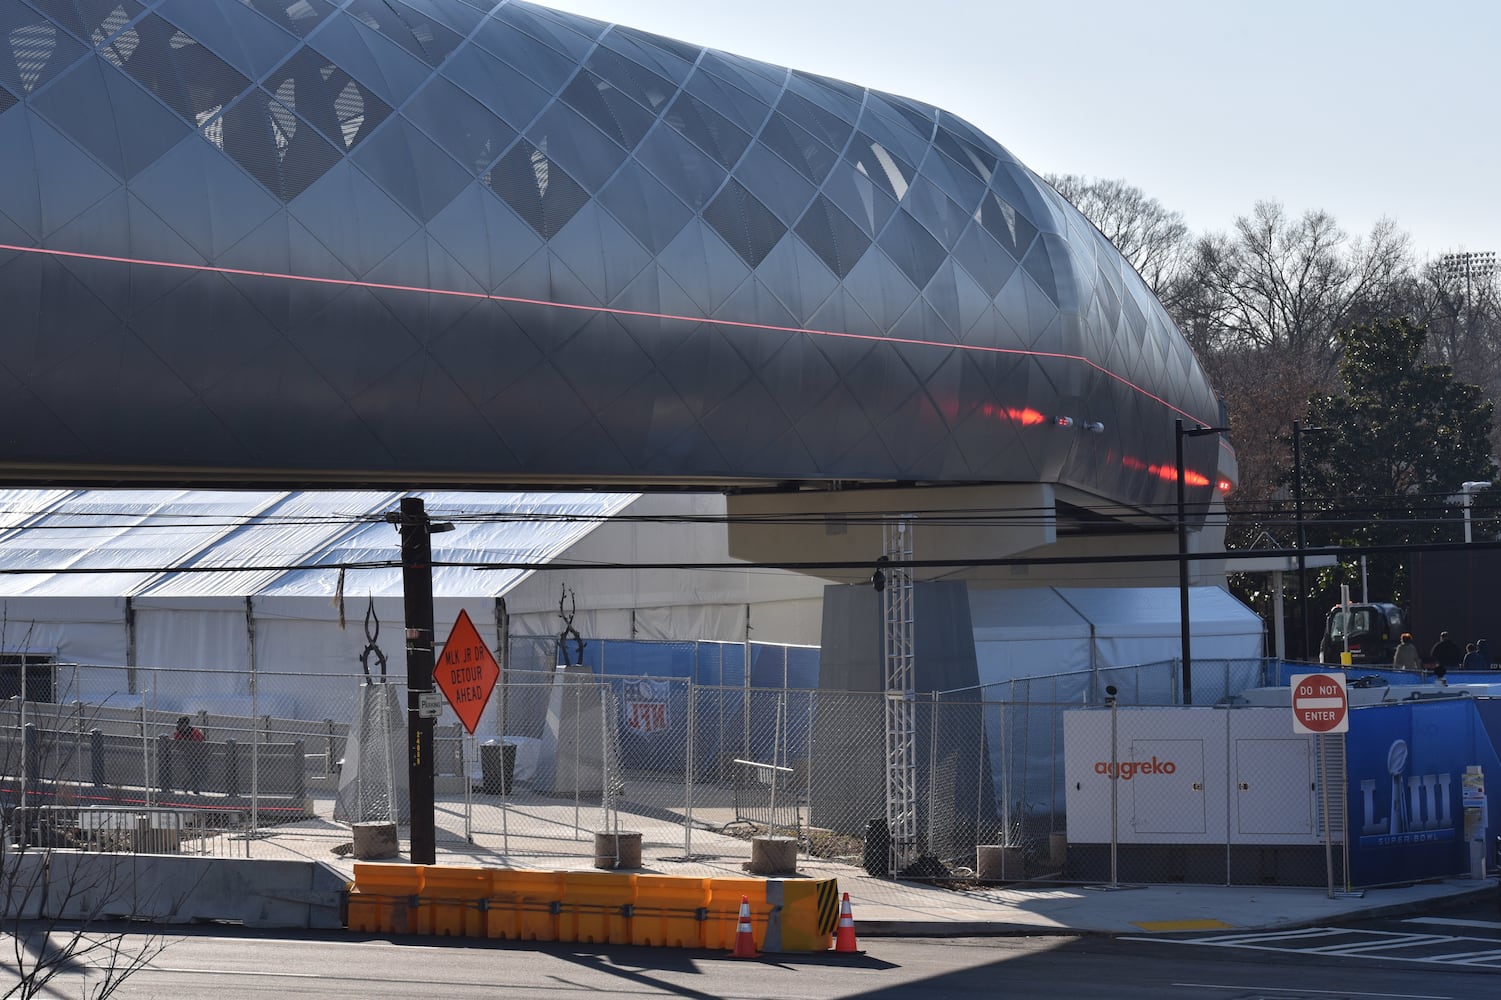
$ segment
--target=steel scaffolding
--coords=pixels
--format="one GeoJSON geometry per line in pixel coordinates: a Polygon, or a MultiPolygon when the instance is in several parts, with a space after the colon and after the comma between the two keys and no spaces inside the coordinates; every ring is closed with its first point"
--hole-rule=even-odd
{"type": "Polygon", "coordinates": [[[914,657],[913,636],[913,583],[909,565],[913,557],[912,529],[908,518],[899,518],[885,525],[885,557],[888,565],[882,597],[883,613],[883,663],[885,694],[886,818],[890,839],[890,870],[894,876],[911,866],[918,856],[915,751],[914,657]]]}

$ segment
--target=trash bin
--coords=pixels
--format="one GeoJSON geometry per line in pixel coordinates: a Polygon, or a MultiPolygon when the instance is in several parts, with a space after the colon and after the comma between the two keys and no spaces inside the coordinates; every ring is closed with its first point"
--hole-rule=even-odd
{"type": "Polygon", "coordinates": [[[890,874],[890,858],[891,838],[885,818],[876,818],[868,821],[863,848],[863,866],[869,876],[886,879],[890,874]]]}
{"type": "Polygon", "coordinates": [[[484,744],[480,747],[480,757],[482,777],[481,790],[483,794],[509,794],[513,789],[517,746],[511,743],[497,744],[492,741],[484,744]]]}

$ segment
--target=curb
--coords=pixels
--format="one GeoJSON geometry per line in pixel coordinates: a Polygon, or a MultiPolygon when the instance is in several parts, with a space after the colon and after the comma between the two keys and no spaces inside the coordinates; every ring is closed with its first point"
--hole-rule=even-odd
{"type": "MultiPolygon", "coordinates": [[[[908,937],[919,938],[1052,936],[1057,937],[1076,937],[1159,936],[1169,940],[1175,934],[1204,932],[1200,931],[1154,931],[1136,927],[1118,927],[1110,928],[1003,922],[995,920],[908,920],[875,918],[859,920],[859,932],[862,937],[908,937]]],[[[1501,895],[1501,881],[1491,877],[1477,887],[1438,897],[1377,905],[1316,917],[1237,926],[1226,929],[1242,933],[1302,929],[1327,925],[1342,926],[1356,921],[1381,919],[1423,912],[1434,912],[1484,901],[1501,895]]]]}
{"type": "Polygon", "coordinates": [[[901,937],[924,938],[1048,936],[1075,937],[1090,935],[1108,935],[1122,932],[1053,925],[1003,923],[996,921],[929,921],[875,920],[861,919],[858,924],[860,937],[901,937]]]}
{"type": "Polygon", "coordinates": [[[1487,878],[1490,884],[1423,901],[1414,901],[1382,905],[1353,911],[1328,920],[1315,920],[1276,924],[1254,929],[1298,929],[1329,923],[1340,925],[1358,920],[1381,919],[1419,912],[1441,910],[1483,901],[1501,892],[1501,883],[1494,878],[1487,878]]]}

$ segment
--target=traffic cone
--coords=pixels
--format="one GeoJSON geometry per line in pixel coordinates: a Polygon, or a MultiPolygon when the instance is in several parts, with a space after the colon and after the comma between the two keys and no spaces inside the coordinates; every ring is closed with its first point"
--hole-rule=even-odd
{"type": "Polygon", "coordinates": [[[755,949],[751,920],[751,914],[747,895],[742,895],[739,913],[737,931],[733,950],[730,957],[735,958],[757,958],[761,955],[755,949]]]}
{"type": "Polygon", "coordinates": [[[851,908],[849,893],[844,891],[842,899],[834,951],[838,953],[852,953],[859,954],[863,953],[858,949],[854,924],[851,908]]]}

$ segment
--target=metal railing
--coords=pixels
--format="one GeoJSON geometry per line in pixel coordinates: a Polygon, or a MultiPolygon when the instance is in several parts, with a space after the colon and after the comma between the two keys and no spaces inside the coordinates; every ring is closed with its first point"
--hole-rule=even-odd
{"type": "Polygon", "coordinates": [[[244,811],[228,809],[129,808],[93,805],[78,807],[50,805],[17,807],[8,814],[3,833],[5,850],[15,852],[36,849],[59,848],[88,852],[142,854],[190,854],[222,857],[248,856],[249,820],[244,811]]]}

